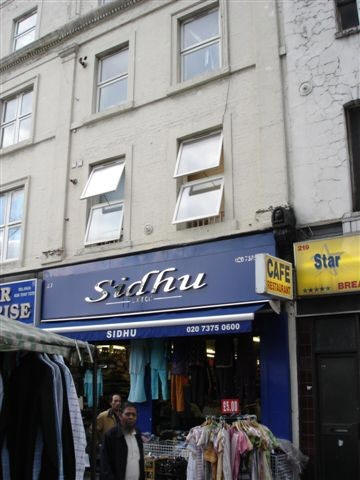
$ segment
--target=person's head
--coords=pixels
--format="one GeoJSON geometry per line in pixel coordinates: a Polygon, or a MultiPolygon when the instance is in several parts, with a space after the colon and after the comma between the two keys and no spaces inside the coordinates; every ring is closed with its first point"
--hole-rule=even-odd
{"type": "Polygon", "coordinates": [[[121,396],[118,394],[112,394],[110,398],[110,404],[112,409],[117,412],[120,412],[121,408],[121,396]]]}
{"type": "Polygon", "coordinates": [[[121,418],[121,422],[122,426],[125,431],[130,431],[134,429],[136,423],[137,417],[137,409],[135,405],[129,402],[126,402],[123,406],[121,418]]]}

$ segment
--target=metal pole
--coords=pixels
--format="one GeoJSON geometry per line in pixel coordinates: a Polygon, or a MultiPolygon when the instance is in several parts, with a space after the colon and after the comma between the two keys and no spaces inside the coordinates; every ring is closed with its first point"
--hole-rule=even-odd
{"type": "Polygon", "coordinates": [[[98,403],[97,394],[97,371],[98,365],[97,350],[95,347],[94,355],[93,360],[94,358],[93,369],[93,386],[92,384],[93,392],[93,404],[92,421],[91,444],[91,459],[90,463],[91,473],[91,480],[96,480],[96,465],[97,457],[96,459],[97,449],[97,434],[96,429],[97,407],[97,401],[98,403]]]}

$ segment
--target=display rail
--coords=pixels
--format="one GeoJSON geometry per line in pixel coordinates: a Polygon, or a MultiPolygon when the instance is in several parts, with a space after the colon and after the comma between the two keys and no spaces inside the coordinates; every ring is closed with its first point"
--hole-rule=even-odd
{"type": "Polygon", "coordinates": [[[277,453],[275,454],[271,454],[270,458],[271,460],[271,466],[272,476],[274,480],[295,480],[295,476],[291,465],[286,454],[277,453]]]}
{"type": "Polygon", "coordinates": [[[156,458],[167,457],[176,457],[180,456],[188,460],[189,452],[187,449],[185,444],[183,444],[173,441],[165,441],[163,442],[154,442],[144,443],[144,452],[145,456],[156,457],[156,458]]]}

